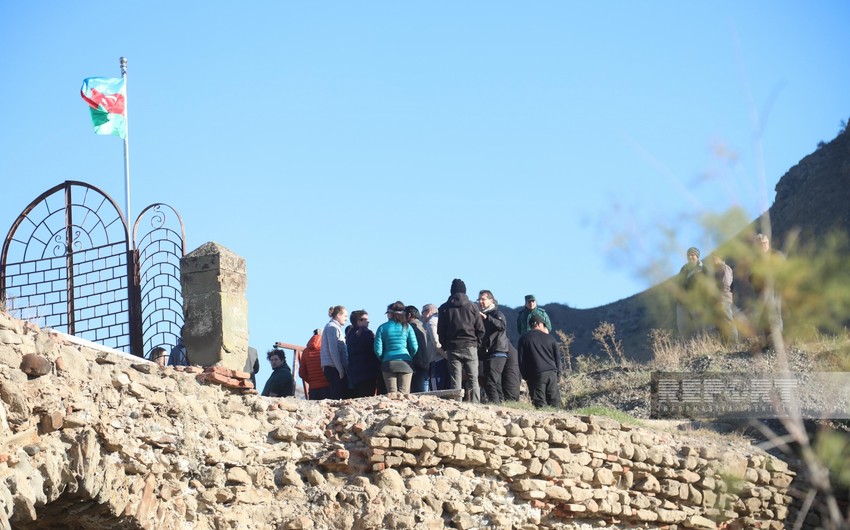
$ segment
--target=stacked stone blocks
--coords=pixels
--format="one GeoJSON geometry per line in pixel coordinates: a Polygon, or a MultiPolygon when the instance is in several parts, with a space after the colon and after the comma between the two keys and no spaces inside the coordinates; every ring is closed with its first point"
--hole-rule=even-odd
{"type": "Polygon", "coordinates": [[[228,528],[302,530],[323,528],[390,529],[486,528],[575,530],[603,523],[609,528],[781,528],[790,499],[787,492],[794,475],[783,463],[751,447],[695,441],[670,433],[635,428],[604,418],[501,409],[414,396],[393,400],[383,397],[345,401],[306,402],[289,398],[266,398],[216,384],[198,383],[197,373],[159,366],[113,351],[79,344],[0,314],[0,529],[65,527],[108,528],[228,528]]]}

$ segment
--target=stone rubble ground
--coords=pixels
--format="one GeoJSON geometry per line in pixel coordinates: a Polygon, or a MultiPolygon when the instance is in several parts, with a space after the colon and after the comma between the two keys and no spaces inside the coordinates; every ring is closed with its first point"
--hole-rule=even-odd
{"type": "Polygon", "coordinates": [[[785,463],[749,445],[707,440],[703,444],[676,434],[635,427],[606,418],[466,404],[425,396],[378,397],[356,400],[311,402],[287,398],[264,398],[250,390],[198,380],[197,374],[164,368],[115,352],[80,344],[0,314],[0,528],[177,528],[309,530],[329,528],[380,529],[492,528],[496,529],[673,528],[783,528],[791,498],[786,494],[795,474],[785,463]]]}

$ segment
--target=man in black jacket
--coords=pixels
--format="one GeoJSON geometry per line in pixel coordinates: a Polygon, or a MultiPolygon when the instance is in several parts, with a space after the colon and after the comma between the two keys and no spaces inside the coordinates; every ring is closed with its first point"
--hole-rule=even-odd
{"type": "Polygon", "coordinates": [[[478,349],[484,336],[484,326],[480,313],[467,296],[465,283],[459,279],[454,279],[451,286],[450,296],[446,302],[440,306],[437,332],[441,344],[448,357],[451,389],[469,388],[468,400],[476,403],[480,402],[480,389],[478,381],[478,349]]]}
{"type": "Polygon", "coordinates": [[[293,374],[285,359],[285,351],[278,349],[274,349],[268,352],[267,357],[273,370],[263,389],[262,396],[279,397],[294,396],[294,389],[293,374]]]}
{"type": "Polygon", "coordinates": [[[536,408],[541,408],[548,405],[556,408],[560,408],[560,397],[558,382],[561,369],[560,356],[556,339],[549,335],[544,320],[537,315],[532,315],[529,320],[530,331],[520,339],[518,349],[519,365],[523,378],[527,381],[532,401],[536,408]]]}
{"type": "Polygon", "coordinates": [[[503,313],[498,309],[498,305],[491,291],[487,290],[480,290],[478,301],[485,331],[480,350],[484,361],[484,384],[486,396],[489,402],[495,404],[501,404],[505,398],[502,387],[502,374],[508,359],[508,347],[509,343],[506,332],[506,319],[503,313]]]}

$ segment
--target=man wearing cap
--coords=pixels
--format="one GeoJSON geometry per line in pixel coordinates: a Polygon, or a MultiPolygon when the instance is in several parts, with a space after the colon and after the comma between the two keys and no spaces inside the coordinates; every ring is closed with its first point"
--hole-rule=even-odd
{"type": "Polygon", "coordinates": [[[533,405],[537,408],[541,408],[545,406],[560,407],[560,394],[558,384],[561,369],[560,354],[556,339],[549,334],[544,321],[539,315],[532,315],[529,320],[530,330],[520,338],[518,349],[519,367],[523,377],[527,382],[533,405]]]}
{"type": "Polygon", "coordinates": [[[459,279],[454,279],[451,285],[450,296],[446,302],[439,307],[437,329],[439,341],[446,353],[449,365],[449,376],[452,389],[468,388],[467,400],[476,403],[480,402],[480,388],[478,380],[478,350],[485,333],[483,321],[478,310],[467,297],[465,283],[459,279]]]}
{"type": "Polygon", "coordinates": [[[702,315],[706,312],[708,303],[705,297],[707,293],[705,282],[707,276],[706,271],[700,259],[700,250],[695,247],[690,247],[686,253],[687,263],[681,268],[677,278],[677,285],[678,289],[677,296],[676,318],[679,335],[683,339],[689,339],[701,329],[705,319],[702,315]]]}
{"type": "Polygon", "coordinates": [[[532,315],[536,315],[541,318],[548,332],[552,331],[551,322],[546,311],[537,305],[536,299],[533,294],[525,295],[525,306],[520,312],[517,319],[517,329],[520,336],[521,337],[530,331],[530,319],[532,315]]]}

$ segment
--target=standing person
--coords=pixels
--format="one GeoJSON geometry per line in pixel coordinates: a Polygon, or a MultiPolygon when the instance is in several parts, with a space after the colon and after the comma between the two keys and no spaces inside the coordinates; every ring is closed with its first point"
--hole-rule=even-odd
{"type": "Polygon", "coordinates": [[[530,319],[532,315],[536,315],[541,318],[547,329],[551,334],[552,326],[549,317],[544,308],[537,306],[536,298],[533,294],[525,295],[525,305],[518,315],[517,322],[517,328],[520,338],[530,330],[530,319]]]}
{"type": "Polygon", "coordinates": [[[279,348],[268,351],[267,358],[273,370],[271,375],[265,385],[261,395],[269,397],[281,397],[294,396],[294,384],[292,372],[285,359],[285,352],[279,348]]]}
{"type": "Polygon", "coordinates": [[[711,274],[714,281],[714,297],[712,310],[714,325],[720,334],[723,345],[735,345],[738,341],[738,332],[734,320],[734,309],[732,287],[734,277],[732,269],[722,258],[719,254],[714,253],[711,260],[712,266],[711,274]]]}
{"type": "Polygon", "coordinates": [[[369,327],[370,320],[368,313],[364,310],[352,311],[352,324],[346,336],[349,355],[348,376],[351,389],[351,396],[355,398],[375,396],[379,388],[379,382],[382,378],[380,362],[376,358],[374,352],[375,335],[369,327]]]}
{"type": "Polygon", "coordinates": [[[771,248],[770,239],[764,233],[760,233],[755,236],[756,255],[750,281],[756,297],[752,319],[760,346],[766,347],[770,344],[774,329],[781,334],[784,328],[782,314],[782,306],[781,293],[776,286],[777,272],[781,267],[785,257],[783,253],[771,248]]]}
{"type": "Polygon", "coordinates": [[[529,391],[533,403],[536,408],[541,408],[545,406],[560,407],[560,395],[558,382],[561,369],[560,356],[556,339],[548,333],[545,323],[541,317],[534,315],[530,318],[531,329],[527,334],[520,338],[518,349],[519,366],[523,377],[528,383],[529,391]]]}
{"type": "Polygon", "coordinates": [[[410,305],[405,308],[405,315],[409,324],[412,328],[417,341],[417,353],[413,358],[413,365],[414,371],[411,382],[411,392],[428,392],[430,389],[430,367],[432,360],[429,353],[427,332],[420,318],[420,311],[414,306],[410,305]]]}
{"type": "Polygon", "coordinates": [[[299,368],[299,375],[304,382],[308,384],[308,400],[317,400],[328,399],[330,396],[330,384],[324,374],[321,362],[321,346],[322,334],[319,329],[315,329],[305,348],[301,354],[301,360],[299,368]]]}
{"type": "Polygon", "coordinates": [[[171,350],[167,364],[170,366],[188,366],[189,364],[186,348],[182,338],[184,327],[181,327],[180,336],[178,336],[176,345],[171,350]]]}
{"type": "Polygon", "coordinates": [[[448,363],[445,352],[439,340],[438,331],[438,323],[439,319],[437,305],[430,303],[423,305],[422,312],[422,317],[426,332],[426,345],[429,359],[432,359],[430,379],[430,390],[445,390],[449,388],[450,383],[449,378],[448,363]]]}
{"type": "Polygon", "coordinates": [[[706,276],[706,272],[700,257],[700,250],[695,247],[690,247],[686,253],[687,262],[682,267],[677,277],[678,301],[676,308],[676,317],[678,333],[681,339],[686,340],[690,338],[702,328],[703,320],[702,316],[704,309],[705,300],[702,299],[704,295],[702,282],[706,276]]]}
{"type": "Polygon", "coordinates": [[[330,399],[344,399],[347,393],[346,370],[348,363],[348,356],[343,329],[348,313],[344,306],[339,305],[329,308],[330,321],[326,325],[322,333],[320,354],[323,371],[330,385],[330,399]]]}
{"type": "Polygon", "coordinates": [[[484,336],[484,326],[480,313],[467,296],[465,283],[459,279],[453,279],[451,286],[449,299],[439,307],[438,334],[439,340],[446,352],[449,365],[451,389],[469,388],[466,399],[475,403],[480,402],[480,389],[478,379],[478,349],[484,336]]]}
{"type": "Polygon", "coordinates": [[[388,394],[399,392],[403,394],[409,394],[413,368],[413,358],[417,352],[418,344],[412,327],[408,323],[405,313],[405,307],[402,302],[398,301],[388,305],[386,314],[389,320],[379,326],[376,332],[374,346],[374,353],[381,362],[381,367],[388,394]]]}
{"type": "Polygon", "coordinates": [[[484,358],[484,383],[486,396],[489,402],[500,405],[505,399],[502,384],[503,372],[508,359],[509,342],[506,331],[507,326],[505,316],[498,308],[498,304],[492,292],[488,290],[480,290],[478,300],[485,331],[480,349],[484,358]]]}

